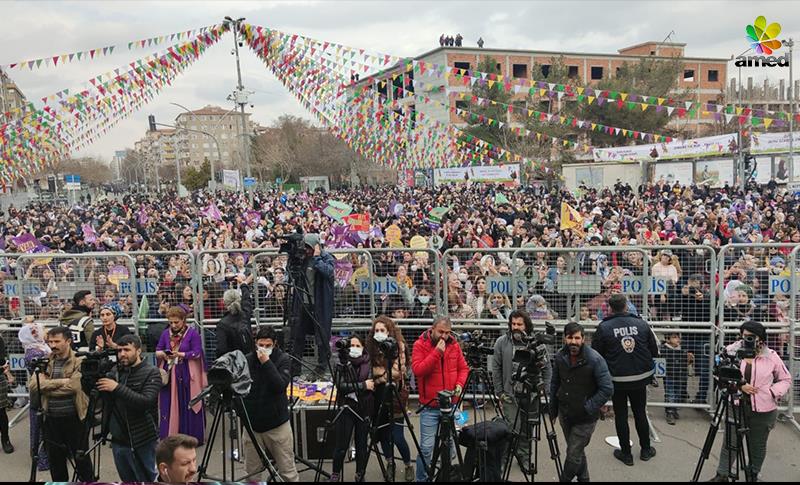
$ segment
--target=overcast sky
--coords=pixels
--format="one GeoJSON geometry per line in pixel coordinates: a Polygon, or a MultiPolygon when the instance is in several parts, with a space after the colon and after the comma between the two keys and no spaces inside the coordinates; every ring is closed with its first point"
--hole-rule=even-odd
{"type": "MultiPolygon", "coordinates": [[[[474,46],[477,38],[482,35],[486,47],[609,53],[646,41],[661,41],[672,32],[671,41],[686,43],[686,56],[728,58],[747,49],[744,30],[759,14],[782,25],[781,39],[791,36],[800,41],[800,1],[583,1],[511,2],[489,1],[384,2],[374,1],[208,2],[190,1],[151,2],[139,1],[29,2],[0,0],[0,65],[111,45],[119,46],[112,56],[47,68],[9,72],[29,98],[39,106],[43,97],[66,88],[75,88],[88,79],[154,52],[157,48],[128,51],[127,42],[187,30],[220,22],[224,16],[246,17],[247,22],[319,39],[401,56],[413,56],[436,47],[440,33],[462,33],[465,46],[474,46]]],[[[130,146],[146,132],[148,114],[155,114],[158,120],[171,123],[180,110],[168,103],[174,102],[196,109],[207,104],[229,106],[226,97],[236,85],[235,61],[230,54],[233,34],[228,34],[139,112],[116,126],[110,133],[76,155],[93,155],[109,161],[114,151],[130,146]]],[[[245,88],[253,90],[254,120],[267,126],[283,113],[311,117],[246,47],[241,52],[245,88]]],[[[745,69],[742,74],[762,81],[767,71],[772,79],[788,78],[788,69],[745,69]]]]}

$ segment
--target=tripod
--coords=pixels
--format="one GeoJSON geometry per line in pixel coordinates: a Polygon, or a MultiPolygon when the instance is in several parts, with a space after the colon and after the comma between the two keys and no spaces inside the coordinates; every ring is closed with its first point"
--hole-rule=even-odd
{"type": "MultiPolygon", "coordinates": [[[[463,459],[460,448],[455,443],[456,432],[454,418],[456,406],[449,402],[447,407],[442,406],[441,392],[439,399],[441,418],[437,429],[430,466],[428,468],[428,480],[439,482],[456,482],[461,481],[461,471],[463,468],[463,459]],[[457,461],[459,466],[454,470],[452,465],[451,446],[455,447],[457,461]],[[437,471],[436,467],[441,458],[441,465],[437,471]]],[[[429,402],[421,408],[418,412],[431,407],[429,402]]],[[[451,399],[453,393],[449,393],[451,399]]]]}
{"type": "MultiPolygon", "coordinates": [[[[397,424],[394,417],[394,404],[398,403],[398,407],[402,407],[402,402],[397,386],[394,381],[392,376],[394,361],[393,355],[389,353],[386,357],[386,370],[387,382],[384,387],[373,425],[370,429],[368,450],[375,453],[382,475],[387,482],[394,482],[394,477],[388,471],[377,444],[376,439],[383,430],[389,434],[385,452],[390,453],[388,460],[389,469],[396,470],[394,453],[395,443],[393,427],[397,424]],[[381,422],[385,415],[389,415],[385,424],[381,422]]],[[[406,409],[402,408],[403,423],[410,431],[418,456],[422,456],[421,449],[406,409]]],[[[367,456],[367,465],[370,460],[367,456]]]]}
{"type": "MultiPolygon", "coordinates": [[[[336,398],[329,401],[327,410],[328,416],[334,414],[333,419],[326,420],[325,425],[325,429],[322,442],[327,442],[330,431],[342,417],[346,414],[350,415],[355,420],[356,424],[366,422],[363,416],[362,409],[355,409],[345,402],[346,397],[342,391],[344,383],[356,383],[356,374],[354,369],[348,359],[346,347],[340,349],[337,363],[333,374],[334,382],[334,390],[336,394],[336,398]]],[[[314,482],[319,482],[322,471],[324,457],[321,455],[318,460],[314,482]]],[[[359,401],[358,408],[363,407],[359,401]]],[[[353,431],[357,432],[355,425],[353,431]]]]}
{"type": "MultiPolygon", "coordinates": [[[[233,391],[229,389],[220,390],[213,386],[209,390],[218,396],[217,407],[214,413],[211,429],[201,463],[198,469],[198,480],[201,481],[206,478],[217,481],[230,482],[243,481],[266,470],[270,473],[269,481],[282,481],[281,477],[266,455],[252,428],[249,417],[241,396],[233,396],[233,391]],[[227,444],[224,437],[226,416],[235,427],[236,412],[234,406],[238,409],[238,413],[242,420],[243,428],[250,438],[261,462],[262,466],[259,470],[235,479],[235,457],[227,452],[227,444]],[[220,424],[222,425],[223,468],[222,472],[223,478],[210,477],[207,472],[220,424]],[[228,466],[230,466],[230,475],[228,475],[228,466]]],[[[202,392],[188,403],[189,409],[202,399],[209,392],[202,392]]],[[[234,434],[229,434],[230,449],[233,451],[235,438],[234,434]]]]}
{"type": "MultiPolygon", "coordinates": [[[[36,384],[36,396],[35,415],[36,427],[32,437],[31,456],[32,461],[30,471],[29,482],[36,482],[37,468],[39,462],[41,450],[44,441],[41,438],[43,422],[43,412],[41,404],[40,381],[40,366],[36,365],[34,369],[36,384]]],[[[35,405],[33,399],[31,399],[31,406],[35,405]]]]}
{"type": "Polygon", "coordinates": [[[542,419],[541,413],[542,409],[541,400],[544,396],[545,410],[549,409],[550,403],[546,392],[542,392],[542,383],[539,374],[529,374],[521,364],[513,378],[514,384],[514,398],[517,403],[517,408],[512,425],[512,439],[509,444],[503,476],[504,480],[508,481],[512,462],[519,442],[523,439],[528,441],[527,463],[523,464],[518,456],[517,458],[526,481],[532,482],[538,471],[538,445],[541,438],[541,429],[543,422],[550,452],[550,457],[554,462],[559,480],[563,470],[555,428],[555,421],[548,415],[546,419],[542,419]],[[525,420],[519,425],[520,431],[516,431],[521,418],[525,420]]]}
{"type": "Polygon", "coordinates": [[[739,470],[743,469],[746,482],[754,481],[756,477],[752,477],[750,468],[751,452],[749,443],[746,439],[749,435],[749,428],[742,400],[750,397],[741,393],[740,382],[727,381],[721,382],[720,393],[704,444],[692,479],[693,483],[698,481],[705,461],[709,458],[720,423],[724,420],[726,426],[725,441],[722,446],[729,451],[728,477],[735,481],[739,478],[739,470]],[[731,430],[735,430],[735,436],[731,436],[731,430]],[[735,454],[730,453],[735,450],[735,454]]]}
{"type": "MultiPolygon", "coordinates": [[[[461,391],[458,402],[463,402],[467,391],[471,384],[475,386],[474,389],[481,389],[481,395],[484,402],[483,409],[483,422],[486,422],[486,412],[485,405],[487,393],[499,417],[505,419],[503,412],[498,399],[494,391],[494,386],[482,361],[481,354],[474,355],[468,351],[467,359],[470,370],[466,381],[464,387],[461,391]]],[[[475,444],[476,450],[476,461],[475,466],[479,476],[469,478],[477,478],[483,481],[487,479],[486,474],[488,443],[488,428],[484,425],[483,432],[483,439],[481,440],[476,436],[475,444]]],[[[473,424],[477,426],[478,402],[478,394],[476,391],[473,395],[473,424]]]]}

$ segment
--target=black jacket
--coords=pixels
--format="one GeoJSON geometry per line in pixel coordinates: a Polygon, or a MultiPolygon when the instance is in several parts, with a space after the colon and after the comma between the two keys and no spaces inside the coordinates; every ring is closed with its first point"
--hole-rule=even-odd
{"type": "Polygon", "coordinates": [[[592,348],[598,352],[607,362],[616,389],[635,389],[646,386],[650,382],[654,372],[654,366],[653,359],[659,355],[658,345],[650,326],[640,317],[627,313],[611,315],[603,320],[599,325],[592,341],[592,348]]]}
{"type": "Polygon", "coordinates": [[[136,367],[119,367],[117,380],[119,384],[112,394],[113,398],[111,402],[116,408],[116,413],[112,413],[108,405],[105,410],[110,421],[110,428],[112,442],[122,445],[137,447],[157,439],[159,418],[158,403],[158,397],[162,384],[159,370],[147,361],[143,361],[136,367]]]}
{"type": "MultiPolygon", "coordinates": [[[[117,323],[115,331],[112,337],[112,341],[118,345],[119,341],[123,336],[133,334],[127,326],[117,323]]],[[[105,336],[104,329],[103,325],[101,327],[93,332],[89,341],[89,347],[90,351],[94,351],[98,349],[97,348],[96,340],[98,336],[105,336]]]]}
{"type": "Polygon", "coordinates": [[[569,349],[566,345],[554,356],[553,374],[550,384],[551,413],[554,417],[556,410],[565,419],[571,423],[578,424],[598,420],[600,409],[612,395],[613,391],[612,379],[605,360],[593,349],[584,344],[575,365],[571,364],[569,349]]]}
{"type": "Polygon", "coordinates": [[[253,351],[246,356],[252,380],[250,393],[244,400],[245,407],[248,413],[254,431],[260,433],[275,429],[289,420],[288,403],[286,391],[291,379],[290,373],[291,361],[279,348],[275,348],[267,362],[262,364],[253,351]]]}
{"type": "Polygon", "coordinates": [[[217,346],[216,351],[217,358],[235,350],[239,350],[246,356],[254,347],[252,330],[250,322],[253,311],[253,305],[251,297],[251,291],[249,285],[241,285],[241,313],[235,314],[226,312],[217,324],[216,329],[217,346]]]}

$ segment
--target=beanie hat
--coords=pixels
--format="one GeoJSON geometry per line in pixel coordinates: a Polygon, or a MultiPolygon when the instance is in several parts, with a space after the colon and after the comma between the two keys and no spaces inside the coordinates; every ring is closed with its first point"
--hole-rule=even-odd
{"type": "Polygon", "coordinates": [[[752,320],[748,320],[743,323],[740,328],[740,333],[746,330],[754,334],[760,338],[764,342],[766,342],[766,337],[767,335],[765,327],[760,323],[752,320]]]}

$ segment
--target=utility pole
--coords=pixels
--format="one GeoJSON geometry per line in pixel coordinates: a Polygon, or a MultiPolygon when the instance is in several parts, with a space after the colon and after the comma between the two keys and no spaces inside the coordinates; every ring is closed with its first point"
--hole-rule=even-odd
{"type": "Polygon", "coordinates": [[[789,133],[789,183],[792,184],[795,180],[793,157],[793,126],[795,111],[794,107],[796,94],[793,83],[793,70],[792,66],[793,62],[793,39],[789,38],[788,40],[783,40],[782,43],[789,48],[789,82],[790,104],[789,133]]]}
{"type": "MultiPolygon", "coordinates": [[[[240,27],[245,18],[240,18],[233,20],[230,16],[226,16],[225,20],[232,24],[233,28],[231,29],[234,35],[234,52],[236,60],[237,79],[238,81],[237,88],[233,95],[233,99],[240,109],[241,118],[242,154],[245,164],[245,170],[247,179],[251,177],[250,154],[250,138],[247,125],[247,116],[245,112],[245,105],[248,104],[248,93],[244,89],[241,72],[239,52],[239,33],[240,27]]],[[[251,204],[253,200],[253,191],[249,190],[249,197],[251,204]]],[[[244,184],[242,180],[242,190],[244,190],[244,184]]]]}

